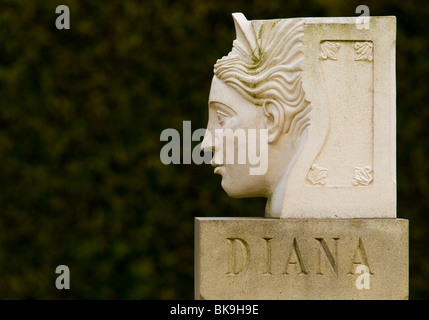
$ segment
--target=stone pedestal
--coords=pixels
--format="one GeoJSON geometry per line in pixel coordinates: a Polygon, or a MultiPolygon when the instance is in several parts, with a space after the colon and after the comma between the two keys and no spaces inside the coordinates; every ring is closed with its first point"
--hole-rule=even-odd
{"type": "Polygon", "coordinates": [[[367,219],[303,220],[245,218],[195,218],[195,299],[408,299],[408,220],[400,219],[367,219]]]}

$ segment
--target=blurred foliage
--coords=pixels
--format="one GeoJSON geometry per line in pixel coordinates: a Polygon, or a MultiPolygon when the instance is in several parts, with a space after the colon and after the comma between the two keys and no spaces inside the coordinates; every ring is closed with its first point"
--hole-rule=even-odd
{"type": "Polygon", "coordinates": [[[260,19],[308,16],[356,16],[355,9],[358,4],[368,4],[372,15],[397,15],[397,129],[398,217],[410,219],[410,299],[429,298],[429,259],[427,254],[429,211],[429,90],[429,38],[429,2],[386,0],[367,2],[331,0],[221,1],[170,1],[164,0],[134,1],[20,1],[2,0],[0,7],[0,164],[0,299],[193,299],[193,225],[195,216],[263,216],[264,199],[230,199],[220,187],[220,177],[212,174],[212,167],[205,165],[163,165],[158,157],[163,144],[158,137],[163,129],[174,128],[182,133],[182,121],[191,119],[193,129],[205,127],[207,119],[207,99],[215,61],[230,51],[235,34],[231,13],[241,11],[250,19],[260,19]],[[69,5],[71,15],[71,30],[55,29],[55,7],[61,4],[69,5]],[[71,290],[57,290],[55,268],[62,264],[69,265],[71,273],[71,290]]]}

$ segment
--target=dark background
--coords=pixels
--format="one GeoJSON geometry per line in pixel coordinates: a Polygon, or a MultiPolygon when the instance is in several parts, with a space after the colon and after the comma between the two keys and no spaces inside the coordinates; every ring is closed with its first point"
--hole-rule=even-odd
{"type": "Polygon", "coordinates": [[[368,2],[279,0],[275,1],[163,1],[8,1],[2,0],[0,7],[0,299],[193,299],[193,225],[195,216],[263,216],[265,200],[261,199],[230,199],[220,187],[220,177],[213,174],[210,165],[163,165],[160,160],[160,133],[167,128],[174,128],[181,132],[183,120],[192,120],[192,130],[205,127],[207,119],[207,103],[214,62],[230,51],[235,34],[231,13],[241,11],[249,20],[307,16],[357,16],[355,9],[358,4],[367,4],[371,15],[395,15],[397,19],[397,179],[398,217],[410,219],[410,299],[429,298],[428,218],[429,212],[429,108],[428,104],[429,62],[429,2],[386,0],[368,2]],[[70,267],[71,290],[56,290],[55,267],[63,264],[70,267]],[[71,30],[57,30],[55,8],[61,4],[69,5],[71,15],[71,30]]]}

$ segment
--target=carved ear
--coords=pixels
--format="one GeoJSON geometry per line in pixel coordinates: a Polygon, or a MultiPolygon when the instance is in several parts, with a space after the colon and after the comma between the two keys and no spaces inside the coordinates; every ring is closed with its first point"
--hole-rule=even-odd
{"type": "Polygon", "coordinates": [[[269,99],[264,101],[263,106],[265,117],[265,127],[268,131],[268,142],[271,143],[275,142],[283,133],[284,126],[285,120],[285,113],[283,107],[275,100],[269,99]]]}

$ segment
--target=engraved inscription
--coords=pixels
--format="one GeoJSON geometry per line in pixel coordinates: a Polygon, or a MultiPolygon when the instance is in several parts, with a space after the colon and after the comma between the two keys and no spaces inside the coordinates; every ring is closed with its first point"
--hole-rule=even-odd
{"type": "Polygon", "coordinates": [[[274,239],[272,238],[263,238],[263,239],[265,242],[265,249],[266,247],[265,256],[265,269],[263,273],[264,274],[272,275],[271,274],[271,245],[270,241],[274,239]]]}
{"type": "Polygon", "coordinates": [[[301,252],[299,249],[296,238],[294,238],[292,246],[287,260],[285,270],[283,274],[289,275],[288,270],[291,265],[296,267],[299,275],[306,275],[308,274],[305,268],[302,257],[301,252]]]}
{"type": "Polygon", "coordinates": [[[364,186],[368,186],[373,180],[372,170],[371,166],[367,166],[363,167],[355,167],[354,175],[353,180],[353,185],[356,186],[360,185],[364,186]]]}
{"type": "Polygon", "coordinates": [[[229,262],[228,265],[229,265],[227,275],[237,275],[243,272],[247,269],[249,262],[250,249],[249,246],[245,240],[238,238],[228,238],[227,240],[229,244],[230,248],[229,262]]]}
{"type": "Polygon", "coordinates": [[[338,42],[324,41],[320,44],[320,48],[319,59],[324,60],[329,59],[333,60],[337,60],[337,54],[341,45],[338,42]]]}
{"type": "Polygon", "coordinates": [[[314,185],[322,185],[322,186],[326,184],[326,180],[328,172],[328,169],[326,168],[321,167],[315,164],[314,163],[311,167],[307,176],[307,180],[311,182],[314,185]]]}
{"type": "Polygon", "coordinates": [[[363,265],[367,266],[370,274],[374,274],[373,273],[369,267],[369,264],[367,255],[361,238],[359,238],[358,243],[357,249],[355,251],[352,260],[350,269],[348,273],[346,274],[354,275],[353,271],[357,267],[355,266],[363,265]]]}
{"type": "Polygon", "coordinates": [[[338,259],[337,260],[338,249],[337,240],[338,242],[339,238],[333,238],[334,242],[334,254],[332,254],[332,253],[328,246],[326,242],[323,238],[316,238],[316,240],[320,243],[319,258],[319,262],[317,275],[323,275],[322,268],[321,269],[322,261],[322,250],[323,248],[324,255],[327,259],[328,263],[335,275],[338,275],[338,267],[337,263],[338,259]]]}
{"type": "Polygon", "coordinates": [[[373,61],[373,46],[372,42],[367,41],[365,42],[356,42],[354,46],[355,50],[356,50],[355,61],[365,61],[369,62],[373,61]]]}
{"type": "Polygon", "coordinates": [[[339,237],[314,237],[305,239],[297,237],[291,238],[286,242],[273,237],[263,237],[256,241],[246,241],[245,239],[236,237],[231,237],[226,239],[228,254],[224,258],[228,267],[225,275],[230,276],[239,276],[245,274],[250,269],[255,272],[264,276],[282,275],[286,277],[303,276],[331,276],[338,277],[340,273],[350,275],[355,275],[355,269],[357,265],[367,265],[372,276],[374,273],[370,266],[370,261],[362,239],[357,238],[354,246],[355,250],[345,251],[340,251],[339,246],[343,243],[339,237]],[[346,257],[339,256],[340,252],[347,255],[346,257]],[[252,262],[250,259],[252,254],[252,262]]]}

